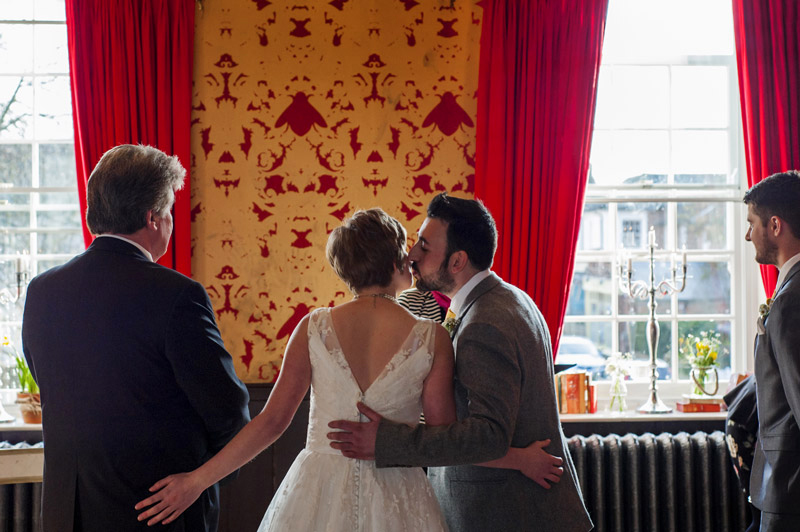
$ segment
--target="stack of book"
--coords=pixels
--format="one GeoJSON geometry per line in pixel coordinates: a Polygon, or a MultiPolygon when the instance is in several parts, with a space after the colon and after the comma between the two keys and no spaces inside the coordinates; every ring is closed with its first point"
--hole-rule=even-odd
{"type": "Polygon", "coordinates": [[[725,407],[722,395],[709,396],[707,395],[695,395],[683,394],[683,400],[676,403],[676,409],[681,412],[687,413],[702,412],[718,412],[725,411],[725,407]]]}
{"type": "Polygon", "coordinates": [[[597,410],[597,404],[596,385],[591,383],[591,376],[585,371],[575,370],[557,374],[555,378],[555,384],[559,407],[559,412],[563,414],[590,413],[595,413],[597,410]]]}

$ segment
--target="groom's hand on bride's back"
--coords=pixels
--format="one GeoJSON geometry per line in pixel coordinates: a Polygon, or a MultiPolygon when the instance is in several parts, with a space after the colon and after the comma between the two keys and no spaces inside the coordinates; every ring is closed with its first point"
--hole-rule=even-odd
{"type": "Polygon", "coordinates": [[[375,448],[377,433],[382,416],[362,403],[358,403],[356,408],[370,420],[366,422],[356,422],[344,420],[336,420],[329,423],[329,427],[338,430],[334,432],[330,432],[326,435],[331,442],[330,446],[335,449],[340,450],[345,457],[363,460],[375,460],[375,448]]]}

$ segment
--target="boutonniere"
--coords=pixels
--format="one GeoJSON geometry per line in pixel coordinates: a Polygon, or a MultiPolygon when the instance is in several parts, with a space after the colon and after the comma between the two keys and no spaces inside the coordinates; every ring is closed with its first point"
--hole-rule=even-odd
{"type": "Polygon", "coordinates": [[[769,314],[771,305],[773,301],[773,298],[767,298],[766,303],[762,303],[759,307],[759,315],[762,319],[762,320],[767,318],[769,314]]]}
{"type": "Polygon", "coordinates": [[[451,317],[446,319],[443,323],[444,328],[452,335],[455,329],[460,325],[461,319],[451,317]]]}

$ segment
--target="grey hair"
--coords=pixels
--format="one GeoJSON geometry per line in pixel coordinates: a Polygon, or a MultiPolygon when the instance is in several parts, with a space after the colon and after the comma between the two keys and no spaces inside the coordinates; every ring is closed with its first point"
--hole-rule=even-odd
{"type": "Polygon", "coordinates": [[[146,226],[148,210],[159,216],[165,216],[174,201],[174,192],[182,188],[186,172],[176,156],[170,156],[152,146],[124,144],[114,147],[104,153],[92,172],[87,185],[87,205],[86,220],[89,230],[96,235],[106,233],[131,234],[146,226]]]}

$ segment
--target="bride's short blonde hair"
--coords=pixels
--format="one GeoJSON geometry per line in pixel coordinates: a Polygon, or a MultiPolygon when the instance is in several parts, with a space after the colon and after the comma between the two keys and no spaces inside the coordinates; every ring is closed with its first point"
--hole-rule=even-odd
{"type": "Polygon", "coordinates": [[[395,268],[401,268],[406,256],[406,231],[398,221],[379,208],[373,208],[368,210],[360,210],[331,232],[327,243],[326,252],[327,258],[336,273],[348,286],[352,292],[371,286],[389,286],[395,268]]]}

